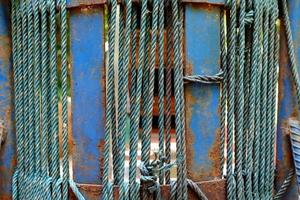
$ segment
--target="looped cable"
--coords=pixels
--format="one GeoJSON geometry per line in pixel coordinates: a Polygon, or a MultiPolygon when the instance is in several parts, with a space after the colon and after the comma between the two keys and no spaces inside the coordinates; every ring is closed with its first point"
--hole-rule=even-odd
{"type": "Polygon", "coordinates": [[[166,163],[166,157],[164,156],[159,155],[159,153],[157,152],[155,152],[155,158],[151,163],[147,164],[145,162],[141,162],[141,164],[139,167],[141,174],[141,178],[140,178],[142,182],[146,183],[146,188],[151,194],[156,193],[156,199],[161,199],[160,190],[160,186],[159,182],[157,182],[160,172],[163,172],[168,171],[177,164],[176,163],[176,162],[169,164],[166,163]]]}
{"type": "Polygon", "coordinates": [[[218,72],[217,74],[213,75],[194,75],[186,76],[183,78],[186,84],[187,83],[193,82],[196,83],[213,84],[222,82],[223,78],[223,71],[218,72]]]}

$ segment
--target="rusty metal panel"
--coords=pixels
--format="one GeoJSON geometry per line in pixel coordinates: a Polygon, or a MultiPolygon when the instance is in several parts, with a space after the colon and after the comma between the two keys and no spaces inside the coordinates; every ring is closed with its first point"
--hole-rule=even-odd
{"type": "MultiPolygon", "coordinates": [[[[225,180],[220,180],[221,179],[218,180],[199,182],[197,184],[206,195],[209,200],[225,200],[226,198],[225,184],[225,180]]],[[[103,189],[102,185],[82,184],[78,184],[77,186],[85,197],[89,200],[97,200],[101,197],[102,189],[103,189]]],[[[168,185],[162,185],[164,186],[159,186],[161,187],[161,191],[162,199],[170,199],[170,186],[168,185]]],[[[188,194],[189,200],[199,200],[199,199],[193,190],[189,188],[188,190],[188,194]]],[[[113,190],[114,198],[114,200],[118,200],[119,189],[116,185],[113,190]]],[[[71,191],[71,197],[70,199],[74,200],[78,200],[77,199],[71,191]]],[[[140,191],[141,195],[145,188],[141,188],[140,191]]]]}
{"type": "Polygon", "coordinates": [[[72,151],[74,180],[80,183],[86,183],[99,184],[101,179],[100,172],[101,145],[104,137],[104,105],[103,101],[104,97],[104,49],[104,31],[103,22],[104,24],[103,8],[94,8],[78,9],[70,11],[70,33],[71,55],[72,81],[72,123],[73,145],[72,151]]]}
{"type": "MultiPolygon", "coordinates": [[[[297,107],[295,94],[295,89],[293,85],[292,78],[289,65],[289,58],[287,52],[286,39],[283,26],[282,24],[280,38],[281,36],[280,45],[281,48],[280,53],[280,64],[279,79],[278,118],[277,148],[277,165],[276,188],[278,189],[284,180],[287,175],[289,170],[293,167],[293,164],[291,150],[289,135],[288,122],[289,118],[295,118],[299,112],[297,107]]],[[[300,0],[293,1],[291,0],[287,2],[289,2],[291,26],[293,35],[298,65],[298,70],[300,70],[299,60],[300,58],[300,0]]],[[[297,199],[297,188],[295,178],[293,182],[284,199],[297,199]]]]}
{"type": "Polygon", "coordinates": [[[0,150],[0,200],[6,200],[11,199],[11,178],[16,164],[15,145],[15,136],[13,120],[13,105],[12,98],[13,94],[12,81],[11,48],[10,29],[10,17],[9,0],[0,0],[0,119],[5,121],[6,126],[7,130],[7,136],[5,142],[2,146],[0,150]]]}
{"type": "MultiPolygon", "coordinates": [[[[185,86],[186,109],[187,143],[187,162],[189,178],[196,181],[210,180],[220,176],[220,171],[219,138],[219,118],[218,114],[219,98],[219,85],[209,85],[192,83],[185,86]]],[[[195,4],[187,4],[186,9],[185,25],[186,43],[186,66],[185,75],[198,74],[204,74],[211,75],[216,74],[219,70],[219,55],[220,49],[219,38],[220,26],[219,28],[220,18],[220,7],[202,6],[195,4]]]]}

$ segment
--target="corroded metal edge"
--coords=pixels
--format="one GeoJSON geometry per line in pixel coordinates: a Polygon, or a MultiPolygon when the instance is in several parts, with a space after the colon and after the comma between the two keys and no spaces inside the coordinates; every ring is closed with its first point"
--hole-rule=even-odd
{"type": "MultiPolygon", "coordinates": [[[[67,7],[68,9],[77,8],[93,6],[98,6],[103,5],[107,3],[107,0],[69,0],[67,3],[67,7]]],[[[207,4],[215,6],[224,6],[224,2],[220,1],[202,0],[182,0],[183,3],[192,3],[203,4],[207,4]]],[[[140,0],[133,0],[134,2],[138,2],[140,0]]],[[[120,3],[121,0],[119,0],[120,3]]]]}
{"type": "MultiPolygon", "coordinates": [[[[197,184],[202,190],[204,192],[208,199],[213,200],[222,200],[226,199],[226,180],[224,179],[218,179],[210,181],[198,182],[197,184]]],[[[90,200],[99,199],[103,188],[102,185],[86,184],[77,184],[77,186],[82,194],[87,198],[90,200]]],[[[168,185],[162,185],[161,188],[162,199],[169,199],[170,195],[170,186],[168,185]]],[[[194,192],[190,188],[188,191],[189,196],[189,200],[194,200],[198,199],[198,198],[194,192]]],[[[118,186],[114,187],[114,199],[118,200],[118,192],[119,188],[117,187],[118,186]]],[[[76,198],[72,191],[70,189],[70,199],[75,200],[76,198]]],[[[141,188],[141,193],[143,190],[143,188],[141,188]]]]}

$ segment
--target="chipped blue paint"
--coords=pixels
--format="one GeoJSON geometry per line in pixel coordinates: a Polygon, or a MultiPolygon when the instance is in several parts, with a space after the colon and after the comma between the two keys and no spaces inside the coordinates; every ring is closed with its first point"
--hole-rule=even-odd
{"type": "Polygon", "coordinates": [[[72,69],[72,113],[73,135],[74,146],[73,159],[73,169],[75,181],[81,183],[100,183],[100,159],[101,155],[99,145],[104,136],[104,122],[103,89],[102,80],[104,68],[104,59],[103,42],[104,38],[103,17],[103,8],[91,9],[85,11],[72,11],[70,14],[71,55],[72,59],[71,63],[72,69]]]}
{"type": "MultiPolygon", "coordinates": [[[[191,150],[193,154],[188,151],[187,156],[194,156],[188,159],[191,165],[188,164],[188,170],[194,174],[191,178],[196,181],[202,180],[197,175],[201,176],[201,173],[211,176],[214,162],[209,155],[212,148],[216,140],[216,133],[219,126],[218,110],[219,102],[219,86],[215,85],[195,84],[188,84],[185,88],[187,121],[188,133],[186,134],[192,134],[193,140],[192,139],[193,146],[191,150]]],[[[219,51],[220,53],[219,34],[220,30],[219,25],[219,7],[201,7],[190,4],[188,4],[186,8],[186,22],[185,26],[186,30],[186,57],[187,65],[186,73],[192,69],[192,74],[206,74],[211,75],[217,73],[219,70],[219,51]]],[[[204,177],[206,180],[213,177],[204,177]]],[[[187,135],[188,139],[191,135],[187,135]]]]}

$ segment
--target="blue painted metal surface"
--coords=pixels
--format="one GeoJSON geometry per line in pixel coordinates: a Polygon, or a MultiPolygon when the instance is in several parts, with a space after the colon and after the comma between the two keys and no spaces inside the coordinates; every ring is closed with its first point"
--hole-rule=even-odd
{"type": "MultiPolygon", "coordinates": [[[[187,132],[187,164],[190,177],[195,181],[200,181],[214,178],[220,175],[219,167],[220,168],[217,139],[219,124],[218,112],[219,100],[219,85],[189,84],[185,87],[187,132]]],[[[198,6],[194,4],[187,4],[186,9],[185,27],[186,29],[186,66],[185,75],[196,74],[204,74],[211,75],[216,74],[219,70],[219,63],[220,41],[219,37],[220,29],[220,7],[214,7],[198,6]]]]}
{"type": "Polygon", "coordinates": [[[72,108],[73,140],[74,145],[73,154],[73,163],[74,181],[81,183],[100,183],[100,164],[101,152],[100,147],[103,142],[104,132],[103,128],[104,126],[104,104],[103,100],[104,88],[103,74],[104,70],[104,29],[103,25],[104,21],[102,8],[96,8],[84,10],[75,10],[70,12],[70,27],[71,55],[72,59],[71,63],[72,71],[72,108]]]}
{"type": "Polygon", "coordinates": [[[13,116],[12,109],[13,111],[12,96],[13,92],[12,83],[11,49],[10,31],[9,0],[0,0],[0,119],[5,121],[7,128],[7,135],[6,140],[4,144],[0,150],[0,199],[2,200],[11,199],[11,179],[14,169],[16,163],[15,154],[15,137],[12,120],[13,116]]]}
{"type": "MultiPolygon", "coordinates": [[[[298,112],[298,108],[296,102],[295,93],[293,85],[292,78],[290,71],[289,63],[286,46],[286,41],[284,31],[283,32],[284,27],[282,25],[281,39],[280,72],[279,83],[278,122],[277,145],[277,175],[276,184],[278,188],[283,181],[289,170],[293,165],[290,142],[288,135],[289,134],[288,123],[289,118],[296,117],[298,112]]],[[[299,60],[300,58],[300,0],[289,0],[289,11],[292,31],[296,53],[297,58],[298,70],[300,70],[299,60]]],[[[285,197],[285,199],[298,199],[296,181],[294,181],[288,192],[285,197]]]]}

